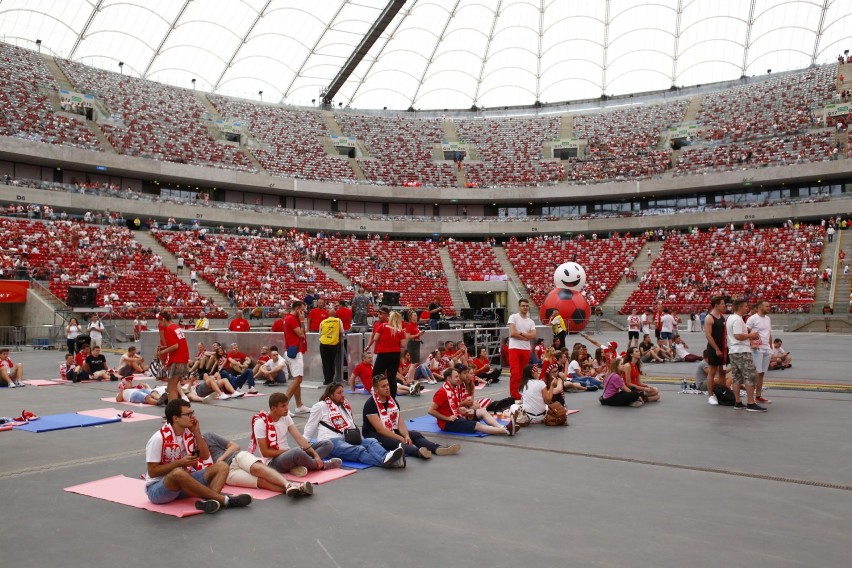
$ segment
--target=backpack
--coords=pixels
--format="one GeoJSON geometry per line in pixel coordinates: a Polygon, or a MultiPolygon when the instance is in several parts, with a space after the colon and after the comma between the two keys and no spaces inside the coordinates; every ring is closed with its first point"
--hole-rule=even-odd
{"type": "Polygon", "coordinates": [[[726,387],[722,386],[714,386],[714,395],[716,396],[718,403],[722,406],[733,406],[735,403],[735,399],[734,394],[732,390],[726,387]]]}
{"type": "Polygon", "coordinates": [[[548,404],[544,422],[545,426],[558,426],[567,425],[567,412],[564,406],[559,401],[555,401],[548,404]]]}

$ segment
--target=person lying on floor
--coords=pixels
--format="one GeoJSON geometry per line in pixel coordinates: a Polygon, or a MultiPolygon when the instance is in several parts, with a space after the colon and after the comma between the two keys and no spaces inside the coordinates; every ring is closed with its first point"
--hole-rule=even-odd
{"type": "Polygon", "coordinates": [[[157,391],[152,390],[150,386],[144,383],[133,386],[132,380],[121,380],[118,385],[118,391],[116,397],[116,402],[125,402],[139,404],[156,405],[159,401],[160,395],[157,391]]]}
{"type": "Polygon", "coordinates": [[[456,454],[462,447],[458,444],[453,444],[449,446],[443,446],[429,440],[418,431],[408,430],[405,421],[401,419],[401,409],[390,395],[390,388],[386,376],[382,375],[373,378],[373,395],[365,402],[363,409],[363,435],[368,438],[375,438],[386,450],[391,451],[402,445],[406,456],[427,459],[431,458],[433,454],[443,456],[456,454]]]}
{"type": "Polygon", "coordinates": [[[150,437],[146,445],[145,456],[147,465],[145,490],[148,498],[153,504],[165,504],[181,498],[192,497],[200,498],[194,506],[207,513],[216,513],[223,507],[244,507],[251,503],[252,498],[249,494],[225,495],[221,491],[228,477],[229,466],[223,462],[213,464],[208,446],[200,431],[200,424],[189,402],[177,398],[167,404],[165,410],[166,423],[150,437]]]}
{"type": "Polygon", "coordinates": [[[229,468],[226,484],[234,487],[259,488],[286,494],[291,497],[302,495],[313,495],[313,485],[309,482],[300,483],[287,481],[278,471],[264,464],[262,459],[247,451],[242,451],[239,445],[232,441],[213,432],[205,432],[203,436],[208,445],[213,463],[226,463],[229,468]]]}

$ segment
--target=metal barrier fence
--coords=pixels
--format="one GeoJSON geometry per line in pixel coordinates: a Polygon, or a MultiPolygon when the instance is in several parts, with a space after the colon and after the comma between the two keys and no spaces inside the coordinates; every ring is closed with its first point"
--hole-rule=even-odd
{"type": "Polygon", "coordinates": [[[18,345],[17,336],[17,328],[12,326],[0,326],[0,347],[9,348],[15,348],[17,351],[18,345]]]}
{"type": "Polygon", "coordinates": [[[41,326],[23,326],[19,327],[9,326],[0,326],[0,347],[7,347],[16,351],[21,351],[23,347],[31,347],[35,349],[43,349],[47,350],[51,349],[64,348],[65,344],[64,327],[57,325],[43,325],[41,326]]]}

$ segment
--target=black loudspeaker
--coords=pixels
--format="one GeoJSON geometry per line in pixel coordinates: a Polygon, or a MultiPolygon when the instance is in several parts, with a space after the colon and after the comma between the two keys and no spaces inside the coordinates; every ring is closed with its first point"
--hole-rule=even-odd
{"type": "Polygon", "coordinates": [[[76,308],[76,307],[93,308],[97,308],[96,299],[96,294],[97,288],[93,287],[72,286],[68,288],[67,304],[71,307],[76,308]]]}
{"type": "Polygon", "coordinates": [[[381,305],[391,306],[395,306],[399,305],[400,297],[400,292],[384,291],[382,294],[382,300],[381,305]]]}

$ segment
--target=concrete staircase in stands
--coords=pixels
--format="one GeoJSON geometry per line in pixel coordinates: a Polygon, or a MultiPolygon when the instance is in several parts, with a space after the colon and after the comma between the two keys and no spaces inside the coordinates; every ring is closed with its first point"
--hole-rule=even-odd
{"type": "Polygon", "coordinates": [[[469,307],[469,303],[459,287],[459,281],[450,257],[448,249],[442,246],[439,250],[443,270],[448,284],[448,288],[454,309],[457,315],[462,307],[469,307]]]}
{"type": "MultiPolygon", "coordinates": [[[[622,277],[602,305],[604,317],[611,318],[619,322],[623,319],[618,313],[623,307],[625,303],[633,291],[639,287],[639,280],[632,282],[628,281],[622,277]]],[[[636,272],[639,278],[648,270],[653,260],[658,258],[663,245],[663,241],[656,241],[652,242],[648,241],[639,252],[631,266],[636,272]],[[648,251],[650,250],[652,254],[652,259],[648,260],[648,251]]]]}
{"type": "MultiPolygon", "coordinates": [[[[523,283],[514,267],[509,259],[504,247],[498,246],[493,248],[495,256],[506,274],[517,289],[521,297],[530,299],[529,292],[523,283]]],[[[530,304],[530,316],[535,320],[540,322],[539,310],[537,305],[531,301],[530,304]]]]}

